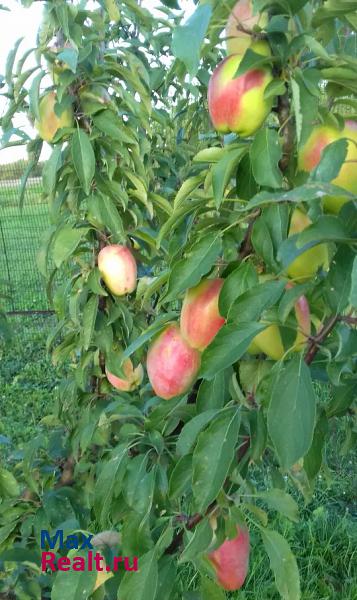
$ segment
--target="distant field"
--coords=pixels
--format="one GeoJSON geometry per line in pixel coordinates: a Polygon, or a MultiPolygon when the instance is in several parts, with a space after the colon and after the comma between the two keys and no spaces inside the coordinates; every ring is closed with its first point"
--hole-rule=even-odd
{"type": "Polygon", "coordinates": [[[30,181],[27,187],[22,213],[19,208],[19,182],[0,182],[0,279],[8,281],[10,285],[6,286],[6,293],[11,296],[11,301],[6,301],[5,310],[25,310],[36,309],[41,310],[47,308],[47,302],[44,290],[44,284],[36,266],[36,254],[43,236],[49,225],[48,209],[42,195],[41,179],[30,181]]]}

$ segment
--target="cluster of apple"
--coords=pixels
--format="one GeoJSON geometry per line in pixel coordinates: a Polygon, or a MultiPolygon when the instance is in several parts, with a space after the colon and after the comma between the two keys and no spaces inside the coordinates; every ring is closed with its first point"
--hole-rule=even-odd
{"type": "MultiPolygon", "coordinates": [[[[268,23],[267,13],[254,14],[252,0],[238,0],[228,20],[226,31],[228,56],[215,68],[210,80],[208,90],[208,108],[213,125],[219,133],[226,134],[231,132],[243,137],[251,136],[259,129],[272,109],[274,97],[265,95],[266,89],[273,80],[273,76],[270,66],[259,66],[247,70],[240,75],[236,75],[244,55],[249,48],[256,54],[268,57],[272,54],[268,43],[259,33],[268,23]]],[[[298,171],[311,172],[321,160],[323,150],[330,144],[342,138],[348,138],[348,150],[346,159],[338,175],[331,183],[355,194],[357,193],[357,170],[354,165],[357,159],[357,122],[348,119],[341,130],[331,124],[322,124],[315,126],[305,144],[300,148],[298,158],[298,171]]],[[[349,200],[346,196],[332,196],[323,198],[324,210],[329,213],[338,214],[343,205],[349,200]]],[[[315,274],[318,268],[326,263],[325,251],[319,248],[318,256],[312,252],[304,258],[305,263],[312,259],[308,276],[315,274]]],[[[291,226],[296,234],[304,219],[299,213],[291,226]]],[[[299,277],[300,259],[290,267],[292,277],[299,277]]]]}
{"type": "MultiPolygon", "coordinates": [[[[204,279],[196,286],[187,290],[182,306],[179,323],[169,323],[151,344],[147,354],[147,371],[150,382],[156,395],[167,400],[184,393],[190,389],[198,374],[201,362],[201,353],[212,341],[225,322],[219,311],[219,297],[224,281],[221,277],[212,279],[204,279]]],[[[126,246],[110,245],[102,249],[98,256],[98,268],[107,287],[115,296],[122,296],[132,292],[136,289],[137,273],[136,262],[131,252],[126,246]]],[[[263,354],[275,360],[280,360],[285,353],[279,326],[273,322],[254,338],[248,350],[250,354],[263,354]]],[[[107,378],[115,388],[124,391],[132,391],[141,384],[143,377],[143,365],[134,366],[129,358],[123,364],[123,378],[118,377],[107,371],[107,378]]],[[[295,315],[299,327],[294,344],[290,350],[300,351],[311,333],[311,318],[308,302],[304,295],[295,302],[295,315]]],[[[292,287],[293,283],[289,282],[286,287],[292,287]]]]}

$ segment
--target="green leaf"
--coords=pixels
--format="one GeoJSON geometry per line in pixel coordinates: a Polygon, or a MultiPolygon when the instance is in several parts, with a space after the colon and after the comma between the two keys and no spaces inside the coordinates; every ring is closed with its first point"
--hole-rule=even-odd
{"type": "Polygon", "coordinates": [[[281,281],[267,281],[259,284],[249,289],[241,295],[238,298],[231,307],[228,317],[230,321],[234,320],[237,322],[246,322],[258,320],[261,318],[263,312],[273,306],[278,302],[284,291],[285,287],[285,281],[281,281]]]}
{"type": "Polygon", "coordinates": [[[152,504],[154,491],[156,471],[154,467],[150,472],[147,472],[148,455],[138,455],[129,462],[123,486],[124,489],[123,494],[128,505],[143,516],[149,512],[152,504]]]}
{"type": "Polygon", "coordinates": [[[112,111],[106,110],[97,115],[93,118],[94,124],[99,130],[114,140],[117,140],[126,144],[137,144],[137,140],[132,131],[127,127],[123,123],[112,111]]]}
{"type": "Polygon", "coordinates": [[[282,157],[282,148],[277,130],[266,128],[258,131],[251,146],[250,155],[254,177],[259,185],[274,188],[281,188],[283,180],[281,172],[278,165],[282,157]]]}
{"type": "Polygon", "coordinates": [[[106,195],[102,195],[100,199],[100,204],[99,208],[101,217],[104,224],[114,236],[114,241],[119,242],[126,242],[126,237],[122,220],[118,209],[115,204],[112,198],[106,195]]]}
{"type": "Polygon", "coordinates": [[[236,299],[246,291],[258,284],[258,276],[256,271],[251,263],[246,262],[240,264],[237,268],[232,271],[224,281],[219,297],[219,311],[222,316],[227,317],[229,310],[236,299]]]}
{"type": "Polygon", "coordinates": [[[284,95],[286,91],[286,87],[284,81],[280,80],[272,80],[266,87],[264,91],[264,99],[265,101],[280,95],[284,95]]]}
{"type": "Polygon", "coordinates": [[[212,7],[209,3],[197,7],[193,15],[188,19],[184,25],[175,27],[172,40],[172,51],[175,57],[182,61],[185,65],[190,75],[195,76],[199,67],[201,46],[206,35],[212,12],[212,7]]]}
{"type": "Polygon", "coordinates": [[[331,391],[332,397],[327,407],[326,411],[329,418],[336,416],[339,417],[345,415],[348,409],[356,397],[356,382],[354,381],[347,385],[333,386],[331,391]]]}
{"type": "Polygon", "coordinates": [[[201,597],[205,600],[226,600],[226,595],[223,589],[216,583],[210,579],[206,577],[201,577],[201,588],[200,586],[201,597]]]}
{"type": "Polygon", "coordinates": [[[39,103],[40,85],[42,78],[47,74],[41,70],[36,76],[33,80],[30,88],[29,95],[29,103],[30,111],[34,117],[38,120],[40,119],[39,108],[39,103]]]}
{"type": "Polygon", "coordinates": [[[202,175],[196,175],[198,176],[191,177],[185,180],[178,191],[175,197],[174,202],[174,215],[177,210],[185,201],[199,185],[201,185],[204,179],[202,175]]]}
{"type": "Polygon", "coordinates": [[[14,497],[19,496],[20,492],[20,488],[18,483],[13,474],[9,471],[3,468],[0,468],[0,497],[7,497],[5,496],[14,497]]]}
{"type": "Polygon", "coordinates": [[[118,592],[118,597],[121,600],[155,600],[158,583],[158,563],[157,561],[156,548],[139,557],[139,568],[137,572],[130,572],[125,574],[120,584],[118,592]]]}
{"type": "Polygon", "coordinates": [[[279,202],[295,202],[293,203],[309,202],[317,198],[322,198],[325,196],[331,196],[335,195],[348,199],[353,200],[354,196],[348,191],[331,184],[317,183],[307,183],[306,185],[300,186],[288,191],[278,192],[268,192],[264,191],[257,194],[249,201],[244,210],[249,211],[254,208],[267,204],[279,202]]]}
{"type": "Polygon", "coordinates": [[[259,255],[269,267],[272,271],[279,272],[280,266],[276,259],[280,246],[287,236],[289,219],[289,209],[287,204],[272,204],[271,206],[264,208],[261,215],[254,224],[252,234],[252,243],[254,248],[259,255]]]}
{"type": "Polygon", "coordinates": [[[83,312],[82,329],[82,341],[84,350],[88,350],[92,340],[96,319],[98,311],[99,298],[95,295],[90,297],[84,308],[83,312]]]}
{"type": "Polygon", "coordinates": [[[50,196],[54,192],[56,184],[57,178],[57,173],[62,165],[62,158],[61,146],[58,145],[53,148],[50,158],[44,163],[42,174],[43,191],[50,196]]]}
{"type": "Polygon", "coordinates": [[[54,239],[52,250],[52,254],[54,262],[57,268],[72,255],[89,230],[87,228],[73,229],[69,224],[60,229],[54,239]]]}
{"type": "Polygon", "coordinates": [[[264,330],[267,326],[257,323],[252,322],[250,323],[234,323],[223,326],[217,334],[212,342],[205,350],[202,356],[201,370],[199,376],[205,379],[211,379],[218,373],[233,364],[240,359],[247,350],[251,342],[258,333],[264,330]]]}
{"type": "Polygon", "coordinates": [[[338,250],[334,257],[327,276],[325,282],[323,293],[325,300],[332,311],[336,314],[342,313],[348,305],[351,293],[351,274],[355,259],[355,253],[347,246],[341,246],[338,250]]]}
{"type": "Polygon", "coordinates": [[[312,224],[299,234],[296,240],[296,247],[299,249],[308,244],[316,245],[322,242],[331,242],[350,243],[357,240],[357,235],[352,237],[346,227],[342,220],[335,216],[329,215],[322,215],[316,222],[312,224]]]}
{"type": "MultiPolygon", "coordinates": [[[[86,569],[82,571],[76,571],[71,568],[67,571],[58,571],[55,576],[51,593],[51,600],[63,600],[63,598],[70,600],[82,600],[90,595],[94,588],[97,576],[96,570],[90,571],[86,569]]],[[[87,553],[76,549],[70,551],[67,556],[72,560],[76,557],[82,557],[85,561],[87,558],[87,553]]]]}
{"type": "Polygon", "coordinates": [[[117,490],[124,477],[128,458],[128,450],[126,444],[120,444],[112,451],[109,460],[99,464],[101,469],[98,469],[98,476],[94,491],[94,510],[99,523],[105,527],[108,523],[108,518],[112,505],[115,487],[117,490]]]}
{"type": "Polygon", "coordinates": [[[195,528],[193,533],[187,531],[188,542],[185,547],[179,558],[179,564],[194,560],[210,546],[213,536],[213,531],[208,519],[203,519],[195,528]]]}
{"type": "Polygon", "coordinates": [[[219,208],[223,200],[225,190],[232,176],[240,161],[246,152],[246,147],[243,147],[226,152],[216,165],[212,166],[212,185],[216,208],[219,208]]]}
{"type": "Polygon", "coordinates": [[[351,285],[350,298],[349,300],[351,305],[355,308],[357,308],[357,257],[355,257],[352,268],[352,280],[351,285]]]}
{"type": "Polygon", "coordinates": [[[297,140],[299,144],[301,140],[303,122],[303,116],[300,97],[300,85],[296,80],[292,78],[291,81],[291,86],[293,101],[293,107],[295,116],[296,128],[297,140]]]}
{"type": "Polygon", "coordinates": [[[185,493],[186,490],[190,489],[191,485],[192,473],[192,457],[189,453],[179,459],[172,471],[169,482],[169,497],[173,500],[178,498],[185,493]]]}
{"type": "Polygon", "coordinates": [[[61,51],[58,55],[58,59],[66,64],[70,69],[73,73],[76,73],[78,60],[78,52],[79,51],[74,48],[65,48],[65,49],[61,51]]]}
{"type": "Polygon", "coordinates": [[[348,143],[346,139],[340,139],[326,146],[323,150],[319,164],[313,170],[310,175],[309,180],[313,182],[329,182],[337,177],[346,159],[348,148],[348,143]]]}
{"type": "Polygon", "coordinates": [[[184,258],[175,263],[170,274],[167,293],[164,299],[165,303],[176,299],[184,291],[194,286],[199,283],[201,279],[211,268],[221,251],[222,245],[221,238],[216,234],[211,234],[206,236],[194,244],[186,254],[184,258]]]}
{"type": "Polygon", "coordinates": [[[0,528],[0,547],[6,541],[17,526],[19,524],[15,521],[10,523],[9,523],[0,528]]]}
{"type": "Polygon", "coordinates": [[[177,566],[175,562],[170,555],[166,555],[161,558],[158,565],[159,577],[156,600],[172,600],[172,594],[173,588],[177,579],[177,566]]]}
{"type": "Polygon", "coordinates": [[[123,358],[128,358],[148,341],[157,334],[175,317],[177,317],[177,313],[172,311],[161,315],[139,336],[127,347],[123,354],[123,358]]]}
{"type": "Polygon", "coordinates": [[[222,408],[229,397],[229,383],[232,373],[231,368],[224,371],[220,371],[211,381],[203,380],[200,385],[197,395],[196,402],[197,412],[202,413],[205,411],[213,409],[222,408]]]}
{"type": "Polygon", "coordinates": [[[302,356],[296,356],[287,364],[281,365],[274,380],[268,412],[268,430],[273,443],[282,468],[286,470],[291,467],[308,452],[312,442],[315,424],[316,406],[315,393],[312,384],[310,371],[302,356]]]}
{"type": "Polygon", "coordinates": [[[221,489],[228,474],[232,462],[235,456],[235,449],[238,442],[238,437],[240,425],[240,411],[235,409],[234,412],[227,410],[214,420],[209,428],[201,433],[198,439],[193,455],[193,462],[192,487],[197,511],[203,513],[211,503],[215,500],[221,489]]]}
{"type": "Polygon", "coordinates": [[[295,557],[292,552],[288,543],[278,532],[267,529],[261,529],[262,536],[265,549],[269,557],[271,568],[274,574],[277,588],[283,600],[300,600],[301,598],[299,573],[295,557]]]}
{"type": "Polygon", "coordinates": [[[14,64],[16,56],[16,54],[20,44],[24,38],[20,37],[16,42],[13,49],[10,51],[7,57],[5,69],[5,80],[8,85],[11,86],[13,82],[13,78],[14,64]]]}
{"type": "Polygon", "coordinates": [[[235,78],[240,76],[246,73],[247,71],[261,67],[271,63],[271,57],[264,56],[261,54],[256,53],[251,49],[249,47],[243,56],[236,73],[235,78]]]}
{"type": "Polygon", "coordinates": [[[91,184],[95,171],[95,157],[92,145],[88,136],[83,130],[78,128],[76,132],[73,134],[72,141],[72,158],[76,172],[86,194],[89,195],[91,184]]]}
{"type": "Polygon", "coordinates": [[[294,522],[298,522],[298,510],[299,512],[298,506],[294,499],[287,493],[280,489],[276,488],[271,490],[261,492],[256,495],[257,498],[259,498],[268,505],[268,507],[272,509],[277,511],[288,518],[294,522]]]}
{"type": "Polygon", "coordinates": [[[178,438],[176,445],[176,450],[179,455],[183,456],[190,453],[193,447],[195,442],[198,435],[206,426],[217,414],[219,411],[219,409],[212,409],[214,410],[209,410],[195,416],[189,422],[185,424],[178,438]]]}
{"type": "Polygon", "coordinates": [[[329,430],[328,419],[325,413],[322,413],[316,425],[312,444],[308,452],[304,458],[303,467],[310,481],[314,479],[318,474],[321,468],[323,457],[323,453],[325,442],[325,440],[329,430]]]}

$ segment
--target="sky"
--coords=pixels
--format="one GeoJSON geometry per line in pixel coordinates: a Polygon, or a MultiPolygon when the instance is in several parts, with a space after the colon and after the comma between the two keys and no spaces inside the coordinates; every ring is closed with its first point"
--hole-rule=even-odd
{"type": "MultiPolygon", "coordinates": [[[[24,37],[19,48],[19,56],[21,56],[26,50],[35,46],[36,34],[41,21],[43,3],[38,1],[33,3],[30,7],[26,8],[22,7],[19,3],[14,0],[0,0],[0,4],[10,9],[10,12],[4,11],[0,11],[0,74],[4,74],[7,55],[19,38],[24,37]]],[[[7,149],[0,150],[0,164],[27,157],[25,147],[16,147],[7,149]]],[[[15,122],[16,127],[23,127],[27,133],[31,134],[33,131],[24,115],[18,115],[15,122]]],[[[194,10],[194,5],[193,0],[181,0],[180,3],[182,9],[189,15],[194,10]]],[[[143,0],[141,5],[151,10],[158,4],[156,0],[143,0]]],[[[42,158],[43,160],[49,155],[50,149],[46,143],[42,158]]],[[[0,96],[0,115],[3,113],[4,101],[0,96]]],[[[25,64],[30,65],[30,60],[25,64]]]]}

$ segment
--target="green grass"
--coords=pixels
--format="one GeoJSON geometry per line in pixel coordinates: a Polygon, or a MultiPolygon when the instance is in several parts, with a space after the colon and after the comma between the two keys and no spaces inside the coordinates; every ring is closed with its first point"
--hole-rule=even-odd
{"type": "Polygon", "coordinates": [[[53,405],[54,389],[59,379],[59,373],[53,366],[45,348],[47,336],[53,324],[53,317],[41,317],[28,316],[10,318],[12,330],[12,340],[5,348],[0,345],[0,434],[8,439],[8,443],[0,447],[0,456],[4,447],[7,453],[30,440],[43,416],[50,413],[53,405]]]}
{"type": "MultiPolygon", "coordinates": [[[[281,532],[288,540],[297,558],[301,576],[302,600],[357,600],[357,569],[356,550],[357,546],[356,505],[356,477],[354,456],[351,452],[341,456],[340,451],[344,443],[343,428],[336,428],[332,435],[326,455],[328,467],[317,481],[312,503],[305,507],[303,499],[294,493],[299,503],[301,520],[296,525],[278,516],[273,512],[269,513],[271,527],[281,532]]],[[[11,446],[0,446],[0,455],[3,448],[8,448],[4,456],[31,439],[41,418],[50,413],[53,405],[55,388],[59,379],[59,373],[53,366],[45,350],[45,341],[54,321],[52,317],[11,318],[13,329],[13,341],[0,356],[0,434],[11,440],[11,446]]],[[[268,560],[257,532],[253,530],[251,538],[252,542],[251,564],[246,584],[240,592],[226,595],[230,600],[279,600],[268,560]]],[[[194,590],[199,584],[199,578],[190,566],[183,566],[180,571],[180,577],[184,588],[194,590]]]]}
{"type": "Polygon", "coordinates": [[[48,210],[47,205],[43,203],[40,188],[37,183],[35,188],[32,184],[27,190],[24,207],[21,213],[18,206],[18,186],[10,187],[5,190],[0,184],[0,279],[8,281],[5,291],[12,298],[5,303],[5,310],[40,310],[47,309],[47,302],[44,287],[44,283],[37,269],[36,262],[36,255],[49,224],[48,210]]]}

